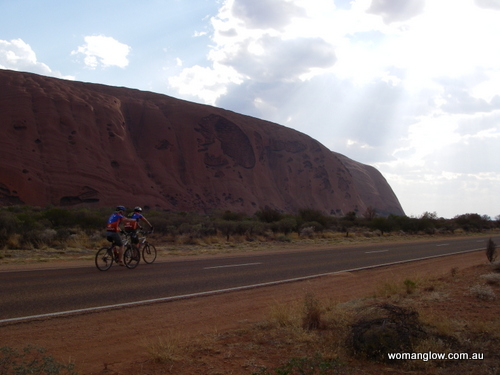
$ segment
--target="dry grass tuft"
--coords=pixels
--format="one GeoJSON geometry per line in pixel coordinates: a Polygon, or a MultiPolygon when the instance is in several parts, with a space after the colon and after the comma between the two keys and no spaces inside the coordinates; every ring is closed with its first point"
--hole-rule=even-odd
{"type": "Polygon", "coordinates": [[[314,330],[319,329],[323,327],[322,316],[321,318],[322,312],[320,302],[315,298],[313,294],[309,293],[305,295],[304,304],[304,310],[302,320],[302,327],[306,330],[314,330]]]}
{"type": "Polygon", "coordinates": [[[493,290],[490,286],[477,284],[471,287],[470,290],[471,295],[479,299],[487,301],[491,301],[496,299],[496,296],[493,290]]]}
{"type": "Polygon", "coordinates": [[[147,352],[152,358],[155,362],[162,363],[167,363],[181,360],[185,357],[186,353],[186,349],[181,343],[181,335],[178,333],[171,333],[165,337],[158,337],[152,340],[146,340],[143,342],[143,346],[147,352]]]}
{"type": "Polygon", "coordinates": [[[270,307],[268,320],[271,326],[278,327],[288,327],[297,326],[300,318],[298,311],[297,304],[295,303],[276,303],[270,307]]]}
{"type": "Polygon", "coordinates": [[[500,261],[495,261],[490,264],[490,266],[493,272],[500,272],[500,261]]]}
{"type": "Polygon", "coordinates": [[[489,274],[481,275],[480,277],[485,280],[487,284],[496,286],[500,285],[500,274],[498,273],[491,273],[489,274]]]}

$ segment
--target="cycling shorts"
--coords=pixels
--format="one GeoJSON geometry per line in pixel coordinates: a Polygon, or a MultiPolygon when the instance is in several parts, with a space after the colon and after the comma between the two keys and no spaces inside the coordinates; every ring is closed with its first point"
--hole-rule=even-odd
{"type": "Polygon", "coordinates": [[[107,237],[106,237],[109,242],[113,242],[116,246],[123,246],[122,238],[118,232],[109,232],[108,230],[107,235],[107,237]]]}

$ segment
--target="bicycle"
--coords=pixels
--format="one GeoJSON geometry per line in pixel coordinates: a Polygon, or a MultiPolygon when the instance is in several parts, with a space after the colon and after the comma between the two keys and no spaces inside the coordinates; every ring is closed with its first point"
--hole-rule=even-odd
{"type": "Polygon", "coordinates": [[[154,230],[148,231],[144,231],[140,230],[139,233],[143,234],[145,236],[139,237],[139,240],[143,240],[140,243],[140,247],[142,247],[142,257],[145,263],[149,264],[153,263],[156,259],[157,255],[157,251],[154,245],[150,244],[147,240],[146,236],[147,234],[151,234],[154,230]]]}
{"type": "MultiPolygon", "coordinates": [[[[119,257],[116,243],[112,242],[109,247],[104,247],[98,250],[95,257],[95,264],[97,268],[101,271],[106,271],[112,266],[113,262],[119,263],[119,257]]],[[[125,236],[124,244],[124,248],[123,261],[126,267],[130,269],[134,269],[139,264],[140,258],[140,254],[135,246],[131,246],[129,237],[127,234],[123,233],[125,236]]]]}

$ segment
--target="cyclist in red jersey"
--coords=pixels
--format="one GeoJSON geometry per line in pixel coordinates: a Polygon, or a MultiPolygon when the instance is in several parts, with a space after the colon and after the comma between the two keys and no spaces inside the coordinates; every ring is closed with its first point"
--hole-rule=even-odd
{"type": "Polygon", "coordinates": [[[121,231],[120,224],[122,221],[126,223],[135,221],[134,219],[130,219],[126,218],[123,214],[125,210],[125,206],[117,206],[115,212],[109,217],[106,228],[107,232],[107,237],[108,241],[115,243],[118,248],[119,260],[119,265],[124,266],[123,259],[123,255],[124,245],[120,233],[121,231]]]}
{"type": "Polygon", "coordinates": [[[138,221],[142,220],[145,221],[149,226],[152,231],[153,227],[149,221],[142,214],[142,207],[135,207],[133,215],[129,215],[129,218],[134,220],[125,222],[124,226],[124,230],[129,233],[131,233],[131,241],[136,247],[139,251],[140,244],[139,246],[139,239],[137,234],[137,230],[141,228],[138,221]]]}

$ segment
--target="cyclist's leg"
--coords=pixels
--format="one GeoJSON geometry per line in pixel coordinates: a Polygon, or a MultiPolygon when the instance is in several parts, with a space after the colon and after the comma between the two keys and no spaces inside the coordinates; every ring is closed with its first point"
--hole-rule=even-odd
{"type": "Polygon", "coordinates": [[[124,245],[122,241],[122,239],[119,233],[117,232],[108,233],[108,235],[113,239],[113,243],[115,246],[118,252],[118,263],[123,266],[123,253],[124,245]]]}
{"type": "Polygon", "coordinates": [[[123,261],[124,247],[122,243],[122,246],[117,246],[118,252],[118,261],[119,265],[123,266],[124,265],[123,261]]]}

